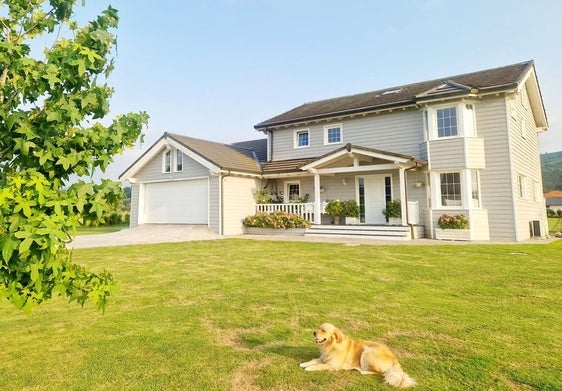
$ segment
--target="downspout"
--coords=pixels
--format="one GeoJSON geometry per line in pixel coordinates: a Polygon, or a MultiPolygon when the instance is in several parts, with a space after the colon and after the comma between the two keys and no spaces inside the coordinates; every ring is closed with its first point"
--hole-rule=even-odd
{"type": "Polygon", "coordinates": [[[226,175],[222,175],[222,171],[219,171],[219,198],[220,202],[219,215],[219,236],[222,236],[224,231],[224,201],[223,182],[224,178],[230,176],[231,174],[229,170],[226,175]]]}

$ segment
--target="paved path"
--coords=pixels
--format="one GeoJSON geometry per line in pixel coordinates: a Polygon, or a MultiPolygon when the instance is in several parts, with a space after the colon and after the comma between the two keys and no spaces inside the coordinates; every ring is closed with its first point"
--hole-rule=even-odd
{"type": "Polygon", "coordinates": [[[173,242],[180,242],[198,240],[207,240],[218,239],[221,237],[205,226],[177,225],[141,225],[136,227],[124,229],[120,231],[109,233],[90,235],[79,235],[75,239],[67,248],[85,248],[142,244],[173,242]]]}
{"type": "MultiPolygon", "coordinates": [[[[290,235],[251,235],[219,236],[206,226],[176,225],[143,225],[132,228],[128,228],[117,232],[92,235],[79,235],[67,248],[87,248],[157,243],[174,242],[181,242],[199,240],[209,240],[233,238],[238,238],[250,240],[304,241],[309,242],[322,242],[339,243],[347,245],[439,245],[496,244],[501,242],[484,241],[480,242],[449,241],[426,239],[404,240],[382,240],[361,238],[345,237],[302,236],[290,235]]],[[[517,243],[522,244],[526,243],[545,244],[552,242],[554,238],[544,240],[533,239],[517,243]]],[[[513,242],[505,242],[503,243],[516,244],[513,242]]]]}

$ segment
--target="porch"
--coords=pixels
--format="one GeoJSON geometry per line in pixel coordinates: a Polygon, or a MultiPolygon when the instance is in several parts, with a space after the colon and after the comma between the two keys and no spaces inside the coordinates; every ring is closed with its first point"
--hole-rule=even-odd
{"type": "MultiPolygon", "coordinates": [[[[376,224],[365,224],[354,218],[347,218],[348,224],[318,224],[314,223],[315,207],[315,203],[297,203],[255,204],[256,212],[264,212],[269,213],[280,211],[287,213],[299,215],[312,223],[312,227],[305,230],[305,236],[320,236],[349,237],[385,240],[406,240],[423,238],[425,234],[424,226],[418,224],[418,219],[413,216],[419,216],[419,209],[418,202],[411,200],[408,204],[408,214],[409,218],[400,225],[376,224]]],[[[320,215],[324,214],[327,202],[320,202],[320,215]]],[[[345,222],[346,218],[341,220],[345,222]]]]}

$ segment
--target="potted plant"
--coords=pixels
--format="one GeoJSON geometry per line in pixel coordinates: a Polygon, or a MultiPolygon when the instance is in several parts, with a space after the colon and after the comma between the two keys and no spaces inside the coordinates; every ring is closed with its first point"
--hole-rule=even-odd
{"type": "Polygon", "coordinates": [[[336,225],[340,224],[341,217],[353,217],[355,218],[359,217],[359,206],[355,200],[348,200],[344,201],[340,200],[330,200],[327,204],[325,210],[326,213],[332,216],[336,225]]]}
{"type": "Polygon", "coordinates": [[[386,202],[386,208],[382,209],[383,214],[390,225],[402,225],[401,216],[401,200],[391,200],[386,202]]]}
{"type": "Polygon", "coordinates": [[[344,201],[344,214],[346,222],[346,224],[357,224],[360,212],[359,206],[357,202],[354,200],[346,200],[348,201],[344,201]]]}

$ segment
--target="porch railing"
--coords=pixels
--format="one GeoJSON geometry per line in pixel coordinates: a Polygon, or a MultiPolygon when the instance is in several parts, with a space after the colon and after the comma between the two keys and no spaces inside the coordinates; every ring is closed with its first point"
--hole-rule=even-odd
{"type": "MultiPolygon", "coordinates": [[[[314,207],[314,203],[284,203],[282,204],[256,204],[256,212],[265,212],[269,213],[277,211],[282,211],[286,213],[296,214],[301,216],[305,219],[312,222],[313,221],[314,207]]],[[[321,209],[321,214],[325,206],[322,202],[321,209]]]]}

